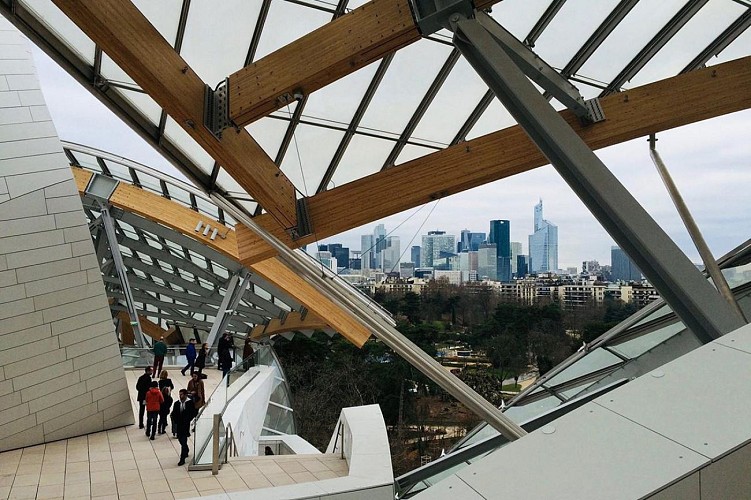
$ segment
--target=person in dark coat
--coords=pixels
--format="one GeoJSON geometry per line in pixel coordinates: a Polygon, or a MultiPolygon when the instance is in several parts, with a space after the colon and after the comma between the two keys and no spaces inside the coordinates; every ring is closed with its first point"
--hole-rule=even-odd
{"type": "Polygon", "coordinates": [[[197,369],[197,373],[200,375],[205,367],[206,363],[206,359],[208,354],[208,344],[204,343],[200,349],[199,349],[195,363],[195,368],[197,369]]]}
{"type": "Polygon", "coordinates": [[[169,387],[163,387],[162,390],[162,394],[164,399],[160,407],[159,415],[158,434],[166,434],[167,420],[169,415],[172,408],[173,399],[170,395],[171,391],[169,387]]]}
{"type": "Polygon", "coordinates": [[[174,429],[181,446],[180,460],[178,466],[184,465],[189,453],[188,440],[190,433],[191,422],[197,413],[194,405],[187,397],[187,392],[184,388],[179,391],[179,399],[174,404],[172,411],[172,416],[174,429]]]}
{"type": "Polygon", "coordinates": [[[163,369],[159,376],[158,386],[161,391],[164,387],[168,387],[172,391],[174,390],[174,386],[171,380],[168,375],[168,371],[163,369]]]}
{"type": "Polygon", "coordinates": [[[137,400],[139,404],[139,428],[144,429],[144,416],[146,409],[146,394],[151,385],[152,377],[152,366],[145,367],[145,373],[139,377],[136,384],[137,396],[137,400]]]}
{"type": "Polygon", "coordinates": [[[190,338],[185,353],[187,361],[187,365],[180,371],[184,377],[186,371],[190,368],[190,374],[193,374],[197,356],[196,345],[196,338],[190,338]]]}
{"type": "Polygon", "coordinates": [[[231,370],[233,362],[233,357],[230,351],[235,349],[229,332],[225,332],[219,341],[217,350],[218,352],[218,366],[223,372],[223,376],[226,376],[229,371],[231,370]]]}

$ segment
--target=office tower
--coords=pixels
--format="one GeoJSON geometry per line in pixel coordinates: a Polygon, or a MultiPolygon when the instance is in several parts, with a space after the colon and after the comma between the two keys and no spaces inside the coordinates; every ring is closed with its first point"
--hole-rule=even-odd
{"type": "Polygon", "coordinates": [[[338,243],[332,244],[322,244],[318,246],[318,251],[327,251],[331,253],[332,257],[336,258],[339,267],[348,267],[350,258],[349,253],[349,248],[345,247],[338,243]]]}
{"type": "Polygon", "coordinates": [[[374,269],[375,260],[374,255],[374,240],[373,235],[361,235],[361,269],[365,270],[370,269],[374,269]]]}
{"type": "Polygon", "coordinates": [[[389,272],[398,271],[398,267],[401,253],[400,248],[400,240],[398,236],[391,236],[384,239],[384,247],[381,251],[382,270],[387,273],[389,272]]]}
{"type": "Polygon", "coordinates": [[[558,227],[543,218],[543,205],[541,199],[534,209],[534,233],[529,236],[529,272],[532,273],[552,272],[558,269],[558,227]]]}
{"type": "Polygon", "coordinates": [[[486,233],[476,232],[472,232],[467,229],[461,231],[460,241],[457,246],[458,252],[467,251],[476,251],[479,249],[479,245],[485,241],[486,237],[486,233]]]}
{"type": "Polygon", "coordinates": [[[601,266],[597,260],[593,260],[589,261],[582,261],[582,274],[597,275],[601,273],[601,266]]]}
{"type": "Polygon", "coordinates": [[[455,235],[446,235],[445,231],[429,231],[427,235],[422,235],[421,267],[433,267],[433,263],[434,259],[441,258],[441,253],[445,257],[454,253],[455,245],[455,235]]]}
{"type": "Polygon", "coordinates": [[[516,275],[517,278],[524,278],[528,273],[528,256],[521,254],[517,256],[516,263],[517,268],[516,275]]]}
{"type": "Polygon", "coordinates": [[[373,232],[374,256],[373,269],[383,269],[383,255],[382,253],[386,244],[386,230],[384,224],[377,224],[373,232]]]}
{"type": "Polygon", "coordinates": [[[517,257],[522,254],[522,242],[511,242],[511,270],[512,276],[517,276],[517,257]]]}
{"type": "Polygon", "coordinates": [[[510,231],[510,222],[507,220],[490,220],[490,230],[488,242],[495,243],[497,254],[497,271],[496,273],[498,281],[507,282],[511,281],[511,254],[510,231]]]}
{"type": "Polygon", "coordinates": [[[411,260],[414,264],[414,267],[417,268],[421,267],[421,261],[420,257],[421,251],[421,247],[416,245],[411,247],[411,260]]]}
{"type": "Polygon", "coordinates": [[[478,252],[478,267],[477,272],[479,280],[485,279],[493,281],[497,281],[497,252],[495,243],[485,243],[480,245],[478,252]]]}
{"type": "Polygon", "coordinates": [[[639,281],[643,278],[641,272],[633,262],[623,250],[617,246],[613,246],[611,249],[611,279],[614,281],[639,281]]]}

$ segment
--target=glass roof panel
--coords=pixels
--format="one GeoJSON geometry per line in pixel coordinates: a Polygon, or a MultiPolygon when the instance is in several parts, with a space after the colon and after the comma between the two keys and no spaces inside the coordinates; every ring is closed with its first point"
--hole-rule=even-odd
{"type": "Polygon", "coordinates": [[[133,0],[134,4],[156,29],[169,44],[174,47],[175,43],[183,0],[161,0],[157,2],[150,0],[133,0]]]}
{"type": "Polygon", "coordinates": [[[522,423],[558,406],[561,404],[561,400],[552,395],[540,400],[523,405],[515,405],[507,409],[504,413],[507,416],[517,423],[522,423]]]}
{"type": "Polygon", "coordinates": [[[109,91],[120,95],[138,110],[155,126],[159,123],[162,109],[150,96],[145,93],[114,88],[109,91]]]}
{"type": "MultiPolygon", "coordinates": [[[[307,7],[301,6],[291,2],[271,2],[265,26],[260,38],[255,60],[259,59],[325,24],[331,20],[331,14],[307,7]],[[285,29],[275,29],[283,25],[285,29]]],[[[247,28],[249,19],[256,19],[258,15],[243,19],[246,31],[251,32],[247,28]]],[[[246,52],[248,48],[246,44],[245,48],[246,52]]]]}
{"type": "Polygon", "coordinates": [[[333,187],[340,186],[346,183],[376,172],[380,170],[390,151],[393,147],[393,142],[375,138],[359,135],[355,135],[352,139],[332,179],[333,187]]]}
{"type": "Polygon", "coordinates": [[[646,352],[670,338],[687,329],[681,322],[676,322],[672,324],[619,344],[610,346],[611,349],[629,358],[635,358],[646,352]]]}
{"type": "Polygon", "coordinates": [[[547,381],[546,386],[553,387],[573,379],[619,363],[621,359],[606,350],[599,348],[594,350],[572,365],[562,371],[547,381]]]}
{"type": "Polygon", "coordinates": [[[296,129],[293,140],[288,149],[282,164],[282,170],[298,189],[302,193],[307,196],[315,194],[318,187],[330,162],[336,151],[344,133],[339,131],[313,126],[299,125],[296,129]]]}
{"type": "MultiPolygon", "coordinates": [[[[271,159],[275,159],[289,124],[288,119],[266,118],[261,119],[245,127],[245,128],[271,159]]],[[[276,116],[281,116],[288,118],[292,116],[295,107],[297,102],[275,113],[276,116]]]]}
{"type": "Polygon", "coordinates": [[[467,135],[468,140],[488,134],[514,125],[516,124],[515,120],[497,98],[493,98],[490,104],[474,126],[467,135]]]}
{"type": "Polygon", "coordinates": [[[421,40],[398,51],[395,56],[362,120],[361,125],[372,129],[400,134],[406,125],[451,51],[451,47],[426,40],[421,40]]]}
{"type": "Polygon", "coordinates": [[[95,56],[95,44],[82,30],[65,15],[51,2],[47,0],[19,0],[19,4],[26,6],[30,11],[34,12],[44,25],[56,34],[61,41],[70,49],[84,60],[88,64],[93,65],[95,56]]]}
{"type": "Polygon", "coordinates": [[[678,74],[688,63],[730,25],[744,10],[740,5],[728,0],[709,2],[696,14],[685,25],[665,46],[630,82],[631,87],[639,86],[654,81],[678,74]]]}
{"type": "Polygon", "coordinates": [[[487,85],[482,80],[463,57],[460,57],[453,69],[415,130],[413,137],[448,145],[466,120],[473,109],[488,89],[487,85]]]}
{"type": "Polygon", "coordinates": [[[304,117],[314,117],[320,120],[328,120],[345,127],[349,125],[380,63],[378,61],[370,65],[318,90],[310,95],[304,111],[304,117]]]}
{"type": "Polygon", "coordinates": [[[618,0],[578,0],[574,2],[565,2],[557,14],[535,42],[534,51],[549,64],[560,70],[566,65],[618,3],[618,0]],[[576,29],[573,28],[575,22],[576,29]]]}
{"type": "Polygon", "coordinates": [[[540,1],[530,2],[526,0],[505,0],[493,5],[491,15],[495,20],[518,39],[523,41],[531,29],[550,4],[552,1],[540,1]]]}
{"type": "Polygon", "coordinates": [[[213,88],[231,74],[243,67],[251,38],[253,22],[257,17],[260,7],[260,2],[249,2],[191,2],[181,54],[188,64],[206,84],[213,88]]]}
{"type": "Polygon", "coordinates": [[[675,14],[685,2],[677,0],[642,0],[634,7],[613,32],[602,44],[589,60],[583,65],[578,74],[601,81],[611,82],[614,78],[633,58],[643,47],[675,14]]]}
{"type": "Polygon", "coordinates": [[[706,64],[709,66],[736,59],[749,55],[749,47],[751,47],[751,30],[747,30],[739,36],[724,50],[716,57],[711,58],[706,64]]]}
{"type": "Polygon", "coordinates": [[[411,145],[407,144],[403,149],[397,158],[395,164],[399,165],[420,157],[436,152],[434,149],[411,145]]]}
{"type": "Polygon", "coordinates": [[[169,139],[205,173],[209,175],[213,167],[214,162],[213,158],[188,135],[171,117],[167,117],[164,135],[169,139]]]}
{"type": "Polygon", "coordinates": [[[236,180],[229,175],[224,168],[220,168],[217,177],[217,184],[223,188],[227,192],[230,197],[237,197],[248,198],[247,194],[242,188],[236,180]]]}

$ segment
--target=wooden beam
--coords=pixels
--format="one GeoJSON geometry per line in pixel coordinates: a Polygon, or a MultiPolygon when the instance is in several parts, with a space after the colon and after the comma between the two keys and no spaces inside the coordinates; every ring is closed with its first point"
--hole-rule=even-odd
{"type": "MultiPolygon", "coordinates": [[[[238,260],[236,233],[231,227],[226,226],[211,218],[166,198],[124,182],[120,182],[111,196],[109,201],[113,206],[138,215],[159,223],[199,241],[236,261],[238,260]],[[217,236],[213,241],[210,237],[213,229],[204,237],[203,229],[207,226],[217,229],[217,236]],[[200,231],[194,231],[199,221],[203,224],[200,231]]],[[[79,193],[83,194],[92,173],[81,168],[72,167],[72,171],[78,187],[79,193]]]]}
{"type": "Polygon", "coordinates": [[[326,323],[319,318],[309,312],[303,320],[301,313],[292,310],[283,321],[277,318],[271,319],[268,325],[257,325],[251,330],[250,339],[257,340],[281,333],[302,330],[322,330],[329,327],[326,323]]]}
{"type": "Polygon", "coordinates": [[[361,347],[368,339],[371,333],[357,321],[353,317],[348,311],[344,311],[329,299],[322,295],[296,273],[277,258],[272,258],[253,264],[252,269],[263,277],[277,284],[316,315],[322,318],[339,333],[355,345],[361,347]]]}
{"type": "MultiPolygon", "coordinates": [[[[316,234],[293,241],[271,224],[265,215],[253,219],[289,246],[299,246],[327,238],[342,232],[422,204],[548,164],[547,160],[519,126],[514,126],[439,151],[312,196],[308,200],[308,211],[316,234]]],[[[636,138],[745,109],[751,108],[751,56],[670,78],[600,99],[607,120],[590,126],[582,126],[571,112],[565,110],[560,113],[593,150],[624,142],[636,138]]],[[[251,263],[260,257],[268,258],[268,245],[245,227],[238,229],[238,247],[241,263],[251,263]]]]}
{"type": "MultiPolygon", "coordinates": [[[[349,312],[343,310],[306,282],[279,260],[273,257],[247,266],[253,271],[308,308],[310,318],[320,318],[320,328],[331,327],[360,348],[370,336],[370,332],[351,316],[349,312]]],[[[190,237],[202,241],[209,245],[210,241],[194,231],[196,218],[202,216],[191,209],[146,190],[121,182],[116,189],[110,201],[114,206],[162,224],[190,237]]],[[[92,173],[77,167],[72,167],[79,194],[83,194],[92,173]]],[[[235,231],[230,230],[227,238],[220,247],[215,248],[234,260],[240,260],[237,248],[231,249],[235,231]]],[[[219,224],[212,220],[211,224],[219,224]]]]}
{"type": "MultiPolygon", "coordinates": [[[[284,106],[290,97],[299,92],[308,95],[323,87],[372,63],[395,51],[421,39],[421,35],[416,25],[408,0],[372,0],[229,76],[230,117],[239,126],[244,126],[284,106]]],[[[501,0],[478,0],[474,3],[478,9],[487,8],[501,0]]]]}
{"type": "Polygon", "coordinates": [[[219,140],[203,125],[205,84],[172,47],[130,1],[116,0],[55,0],[55,4],[123,69],[140,86],[203,148],[236,179],[239,184],[265,208],[283,229],[296,227],[295,187],[243,128],[226,130],[219,140]]]}

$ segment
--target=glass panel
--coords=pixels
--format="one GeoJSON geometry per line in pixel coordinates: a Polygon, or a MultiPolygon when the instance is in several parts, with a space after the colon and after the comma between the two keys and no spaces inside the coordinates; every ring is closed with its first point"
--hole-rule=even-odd
{"type": "Polygon", "coordinates": [[[333,156],[343,136],[343,132],[313,126],[299,125],[296,129],[293,140],[285,156],[282,166],[283,171],[301,193],[307,196],[314,195],[333,156]]]}
{"type": "Polygon", "coordinates": [[[350,142],[350,144],[333,176],[329,189],[346,183],[376,172],[380,170],[390,151],[393,147],[393,142],[359,135],[355,135],[350,142]]]}
{"type": "Polygon", "coordinates": [[[538,416],[543,413],[560,405],[561,401],[557,398],[553,396],[550,396],[541,400],[520,406],[512,406],[503,413],[517,423],[522,423],[538,416]]]}
{"type": "Polygon", "coordinates": [[[250,42],[253,22],[257,17],[261,2],[191,2],[181,54],[190,66],[204,82],[213,88],[218,83],[222,81],[229,75],[242,68],[250,42]]]}
{"type": "Polygon", "coordinates": [[[593,372],[621,362],[620,358],[600,348],[598,348],[588,354],[549,380],[546,384],[550,388],[568,381],[593,372]]]}
{"type": "Polygon", "coordinates": [[[515,36],[518,40],[523,40],[551,2],[545,1],[530,2],[523,0],[505,0],[494,5],[491,13],[492,17],[515,36]]]}
{"type": "Polygon", "coordinates": [[[180,16],[183,0],[161,0],[157,2],[150,0],[134,0],[133,3],[157,30],[168,43],[174,48],[180,16]]]}
{"type": "Polygon", "coordinates": [[[412,160],[418,158],[434,153],[436,150],[428,148],[421,147],[410,145],[406,145],[401,152],[397,158],[395,164],[400,165],[407,162],[412,160]]]}
{"type": "Polygon", "coordinates": [[[94,61],[95,44],[82,30],[65,15],[51,2],[47,0],[20,0],[19,3],[26,6],[30,11],[34,12],[42,23],[55,33],[62,42],[75,53],[79,55],[87,64],[93,65],[94,61]]]}
{"type": "Polygon", "coordinates": [[[441,67],[446,60],[452,48],[427,40],[421,40],[402,49],[397,52],[361,123],[363,127],[400,134],[404,128],[441,67]]]}
{"type": "MultiPolygon", "coordinates": [[[[283,139],[289,124],[288,120],[272,118],[264,118],[252,123],[245,127],[246,129],[272,160],[276,158],[283,139]]],[[[294,107],[297,103],[291,105],[289,111],[285,108],[275,114],[278,116],[289,116],[289,114],[294,113],[294,107]]]]}
{"type": "Polygon", "coordinates": [[[181,151],[207,174],[210,174],[213,167],[214,160],[209,154],[204,151],[202,147],[197,144],[190,135],[189,135],[170,117],[168,116],[165,129],[165,137],[171,140],[181,151]]]}
{"type": "Polygon", "coordinates": [[[686,329],[682,322],[677,322],[647,334],[645,334],[623,343],[611,346],[610,348],[619,353],[629,358],[633,358],[637,357],[670,338],[686,329]]]}
{"type": "Polygon", "coordinates": [[[305,108],[305,115],[314,117],[320,120],[327,120],[346,127],[351,121],[381,61],[378,61],[364,68],[334,82],[316,91],[310,95],[305,108]]]}
{"type": "MultiPolygon", "coordinates": [[[[266,21],[265,28],[261,35],[255,59],[257,60],[314,30],[331,20],[331,15],[325,12],[295,4],[291,2],[272,2],[266,21]],[[284,25],[284,29],[277,28],[284,25]]],[[[247,19],[255,20],[257,16],[243,18],[244,26],[237,29],[243,29],[250,34],[250,30],[247,29],[247,19]]],[[[249,43],[245,47],[246,51],[249,43]]],[[[250,35],[247,40],[250,41],[250,35]]]]}
{"type": "Polygon", "coordinates": [[[490,104],[467,136],[468,140],[472,139],[515,125],[515,121],[497,98],[494,98],[490,104]]]}

